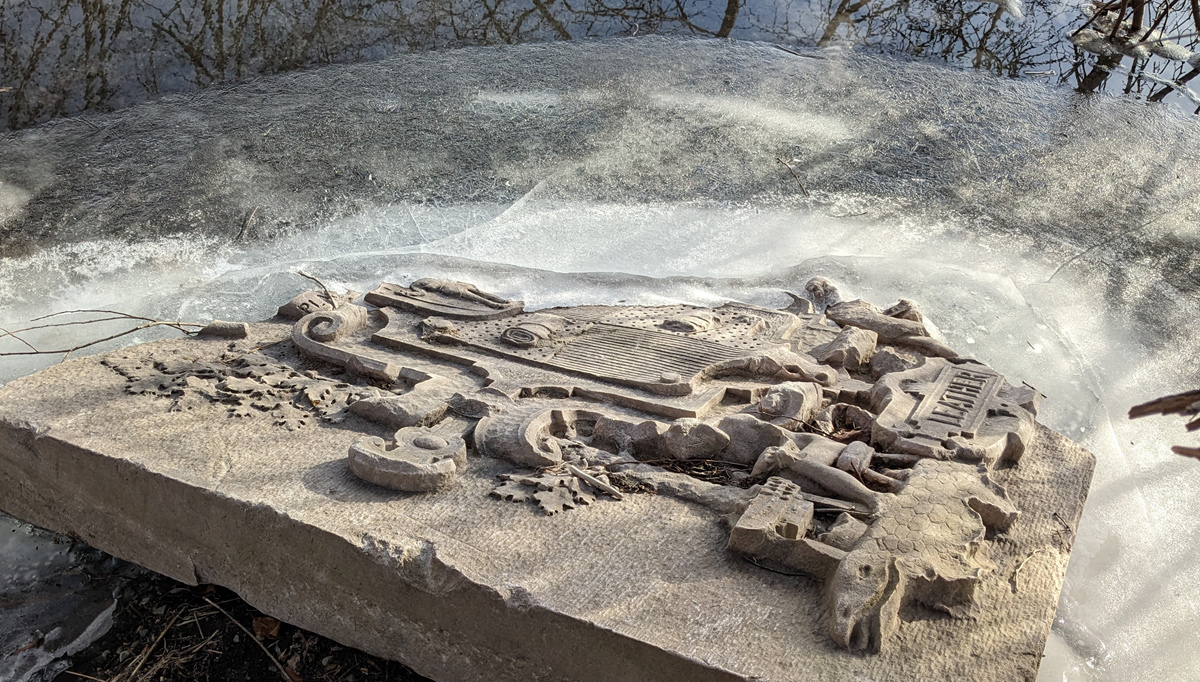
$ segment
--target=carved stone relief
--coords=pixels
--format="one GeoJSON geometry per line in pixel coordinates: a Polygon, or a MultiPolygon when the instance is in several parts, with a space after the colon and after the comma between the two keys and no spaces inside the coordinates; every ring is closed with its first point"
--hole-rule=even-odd
{"type": "Polygon", "coordinates": [[[766,568],[800,572],[826,585],[829,636],[842,647],[873,652],[883,648],[914,605],[964,618],[980,608],[978,583],[991,569],[988,538],[1009,528],[1018,514],[989,474],[993,466],[1014,466],[1033,436],[1039,395],[1028,387],[1014,387],[983,364],[961,358],[930,335],[923,316],[910,300],[883,310],[863,301],[844,301],[833,283],[817,277],[781,311],[733,302],[712,309],[689,306],[587,306],[527,312],[523,305],[462,282],[423,279],[406,286],[383,284],[358,305],[313,293],[299,296],[279,311],[293,322],[293,349],[324,370],[306,373],[261,351],[236,346],[217,364],[129,357],[109,363],[128,380],[128,391],[172,398],[174,410],[201,403],[224,404],[233,417],[268,416],[289,429],[317,420],[365,419],[396,431],[390,440],[364,435],[347,444],[349,470],[366,482],[401,491],[429,493],[446,488],[480,456],[511,463],[491,494],[502,501],[534,505],[546,514],[576,513],[587,505],[616,503],[645,490],[706,506],[731,523],[728,550],[766,568]]]}
{"type": "Polygon", "coordinates": [[[295,430],[310,426],[317,420],[335,423],[345,420],[348,406],[359,400],[376,394],[380,390],[367,386],[356,386],[329,378],[314,370],[304,372],[252,348],[242,348],[235,344],[219,363],[197,362],[181,356],[152,358],[130,354],[111,356],[102,362],[126,378],[128,393],[171,399],[170,411],[190,410],[206,405],[222,405],[231,418],[268,417],[279,427],[295,430]]]}

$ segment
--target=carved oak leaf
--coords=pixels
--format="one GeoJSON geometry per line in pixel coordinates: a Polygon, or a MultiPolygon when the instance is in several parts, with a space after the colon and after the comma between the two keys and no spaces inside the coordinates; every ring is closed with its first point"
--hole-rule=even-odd
{"type": "Polygon", "coordinates": [[[275,424],[286,427],[289,431],[295,431],[310,424],[311,417],[307,412],[303,411],[288,403],[282,403],[275,408],[275,424]]]}
{"type": "Polygon", "coordinates": [[[207,377],[216,377],[225,373],[225,368],[219,365],[207,362],[172,358],[155,362],[155,367],[166,374],[207,377]]]}
{"type": "Polygon", "coordinates": [[[127,356],[111,357],[107,358],[101,362],[120,374],[129,378],[136,378],[153,371],[153,364],[148,358],[125,355],[127,356]]]}
{"type": "Polygon", "coordinates": [[[217,384],[217,387],[225,391],[233,393],[247,393],[253,395],[262,395],[265,391],[267,387],[255,380],[245,378],[229,377],[217,384]]]}
{"type": "Polygon", "coordinates": [[[184,394],[175,401],[169,409],[170,412],[181,412],[188,411],[209,403],[205,398],[194,394],[184,394]]]}
{"type": "Polygon", "coordinates": [[[567,509],[573,509],[577,507],[573,494],[567,486],[556,486],[550,489],[536,492],[533,496],[541,508],[548,515],[553,515],[567,509]]]}
{"type": "Polygon", "coordinates": [[[311,405],[318,408],[332,401],[334,393],[331,386],[321,383],[317,383],[306,387],[303,393],[311,405]]]}
{"type": "Polygon", "coordinates": [[[176,378],[159,374],[131,381],[127,387],[128,392],[134,394],[144,394],[163,397],[172,395],[179,390],[176,378]]]}
{"type": "Polygon", "coordinates": [[[262,375],[259,379],[263,383],[274,388],[291,388],[293,379],[289,368],[279,368],[281,369],[271,371],[262,375]]]}
{"type": "Polygon", "coordinates": [[[258,379],[271,374],[290,371],[289,367],[279,364],[267,356],[257,353],[252,353],[235,358],[230,364],[233,368],[231,373],[236,377],[258,379]]]}
{"type": "Polygon", "coordinates": [[[591,487],[577,477],[571,476],[570,478],[560,479],[560,484],[570,491],[575,502],[579,505],[588,505],[595,501],[595,497],[591,492],[591,487]]]}
{"type": "Polygon", "coordinates": [[[519,483],[512,481],[508,481],[503,484],[492,491],[491,495],[501,499],[513,502],[523,502],[530,499],[529,489],[519,483]]]}
{"type": "Polygon", "coordinates": [[[595,495],[591,493],[591,488],[585,484],[581,484],[574,492],[574,501],[580,505],[589,505],[596,501],[595,495]]]}

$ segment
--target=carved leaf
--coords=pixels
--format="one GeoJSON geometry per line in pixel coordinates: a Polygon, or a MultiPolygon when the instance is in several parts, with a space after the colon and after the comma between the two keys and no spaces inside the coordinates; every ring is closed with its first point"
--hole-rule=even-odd
{"type": "Polygon", "coordinates": [[[155,366],[165,374],[210,377],[215,377],[224,373],[224,368],[213,363],[192,361],[173,358],[156,362],[155,366]]]}
{"type": "Polygon", "coordinates": [[[101,363],[128,378],[136,378],[144,374],[149,371],[153,371],[153,364],[146,358],[131,356],[108,357],[101,363]]]}
{"type": "Polygon", "coordinates": [[[320,407],[333,400],[333,392],[331,387],[327,385],[317,384],[308,386],[304,391],[304,395],[312,406],[316,407],[320,407]]]}
{"type": "Polygon", "coordinates": [[[538,481],[539,477],[526,471],[517,471],[510,474],[500,474],[499,479],[506,481],[511,481],[522,485],[534,487],[538,486],[538,481]]]}
{"type": "Polygon", "coordinates": [[[512,481],[508,481],[503,484],[492,491],[492,495],[501,499],[513,502],[523,502],[530,499],[530,491],[527,487],[512,481]]]}
{"type": "Polygon", "coordinates": [[[132,381],[127,387],[128,392],[134,394],[145,394],[157,396],[169,396],[179,390],[176,385],[176,378],[158,374],[132,381]]]}
{"type": "Polygon", "coordinates": [[[588,505],[595,502],[595,496],[591,491],[591,487],[584,484],[579,486],[579,490],[574,491],[574,501],[580,505],[588,505]]]}
{"type": "Polygon", "coordinates": [[[278,405],[275,409],[275,424],[286,427],[289,431],[294,431],[309,425],[311,419],[310,415],[306,412],[297,408],[290,404],[285,403],[278,405]]]}
{"type": "Polygon", "coordinates": [[[184,387],[192,391],[194,395],[199,395],[214,400],[219,399],[212,380],[190,376],[185,378],[184,383],[184,387]]]}
{"type": "Polygon", "coordinates": [[[266,385],[277,388],[291,388],[293,385],[293,379],[290,372],[287,368],[281,368],[278,370],[269,372],[262,375],[260,379],[266,385]]]}
{"type": "Polygon", "coordinates": [[[565,486],[557,486],[547,490],[543,490],[536,492],[533,496],[538,503],[541,509],[548,515],[553,515],[567,509],[572,509],[578,506],[570,489],[565,486]]]}
{"type": "Polygon", "coordinates": [[[169,409],[170,412],[182,412],[191,410],[206,404],[209,402],[200,396],[190,394],[186,394],[176,400],[169,409]]]}
{"type": "Polygon", "coordinates": [[[252,395],[260,395],[265,392],[266,387],[262,384],[252,379],[230,377],[220,382],[217,386],[220,389],[234,393],[248,393],[252,395]]]}
{"type": "Polygon", "coordinates": [[[534,481],[539,490],[545,491],[569,485],[574,478],[569,476],[550,474],[543,474],[538,476],[534,477],[534,481]]]}

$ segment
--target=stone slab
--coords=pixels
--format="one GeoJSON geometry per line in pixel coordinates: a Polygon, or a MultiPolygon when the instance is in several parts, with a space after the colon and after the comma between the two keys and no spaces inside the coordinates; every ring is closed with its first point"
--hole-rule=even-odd
{"type": "MultiPolygon", "coordinates": [[[[1002,535],[990,538],[992,570],[978,583],[980,609],[969,614],[900,611],[902,623],[882,652],[860,655],[840,648],[827,636],[824,583],[807,577],[766,570],[726,550],[729,522],[711,508],[668,495],[626,494],[621,502],[601,495],[586,507],[548,516],[532,505],[504,503],[491,495],[499,476],[514,471],[512,463],[471,453],[453,486],[431,493],[400,493],[366,483],[348,471],[347,446],[363,434],[387,438],[392,430],[350,414],[337,423],[316,420],[305,428],[263,428],[260,420],[239,418],[218,401],[167,401],[152,393],[130,394],[129,380],[99,359],[82,357],[0,388],[0,509],[33,523],[77,536],[95,547],[190,584],[213,583],[228,587],[265,612],[353,647],[402,662],[436,681],[481,680],[766,680],[935,679],[1034,680],[1046,641],[1093,466],[1091,454],[1040,425],[1017,465],[995,468],[990,474],[1021,514],[1002,535]]],[[[156,342],[133,350],[190,362],[219,362],[235,341],[211,338],[156,342]]],[[[275,348],[278,358],[303,366],[289,344],[293,325],[278,320],[253,325],[239,348],[275,348]]]]}

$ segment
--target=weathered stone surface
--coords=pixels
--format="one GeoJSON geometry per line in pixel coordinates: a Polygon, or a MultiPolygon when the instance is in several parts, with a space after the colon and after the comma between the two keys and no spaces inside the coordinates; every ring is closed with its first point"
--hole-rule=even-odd
{"type": "Polygon", "coordinates": [[[812,350],[811,354],[819,361],[835,367],[842,367],[851,371],[860,371],[865,369],[874,354],[878,335],[874,331],[852,327],[845,327],[833,340],[812,350]]]}
{"type": "Polygon", "coordinates": [[[801,426],[810,421],[821,407],[822,392],[819,385],[809,382],[788,382],[770,387],[763,396],[759,404],[759,411],[762,416],[778,426],[795,431],[800,430],[801,426]]]}
{"type": "Polygon", "coordinates": [[[787,440],[787,435],[783,429],[771,423],[762,420],[750,414],[741,413],[727,416],[720,420],[717,427],[728,436],[729,445],[720,456],[727,461],[743,464],[753,464],[764,449],[780,445],[787,440]]]}
{"type": "Polygon", "coordinates": [[[694,418],[677,419],[661,437],[661,448],[667,456],[677,459],[710,458],[718,454],[730,444],[730,437],[721,430],[694,418]]]}
{"type": "Polygon", "coordinates": [[[232,322],[217,320],[214,321],[202,328],[198,333],[202,336],[208,336],[233,339],[244,338],[249,335],[249,325],[244,322],[232,322]]]}
{"type": "Polygon", "coordinates": [[[907,352],[896,348],[886,347],[877,350],[870,360],[870,369],[873,375],[877,378],[887,373],[905,371],[920,366],[925,358],[914,352],[907,352]]]}
{"type": "Polygon", "coordinates": [[[871,397],[879,416],[874,425],[872,440],[896,452],[943,459],[960,458],[976,461],[992,461],[1003,458],[1017,459],[1022,455],[1034,430],[1034,413],[1021,404],[1036,408],[1036,391],[1010,386],[1003,377],[983,365],[974,363],[952,364],[934,357],[918,368],[904,372],[887,374],[877,383],[871,397]]]}
{"type": "MultiPolygon", "coordinates": [[[[273,615],[411,666],[438,680],[688,680],[916,678],[1028,679],[1036,672],[1092,466],[1089,454],[1032,422],[1037,392],[1010,386],[983,365],[932,358],[912,371],[886,373],[873,388],[798,352],[812,315],[730,303],[719,308],[566,308],[527,314],[521,305],[458,282],[419,280],[408,287],[384,285],[366,298],[376,308],[347,303],[310,311],[294,323],[252,324],[246,339],[205,338],[147,344],[104,357],[74,360],[0,389],[0,503],[5,510],[187,582],[225,584],[273,615]],[[788,430],[764,420],[774,412],[788,412],[788,430]],[[761,563],[808,577],[784,576],[743,562],[761,563]],[[1009,580],[1019,566],[1021,590],[1009,580]]],[[[883,317],[921,325],[914,307],[902,304],[883,317]]],[[[843,306],[830,284],[821,305],[843,306]]]]}

